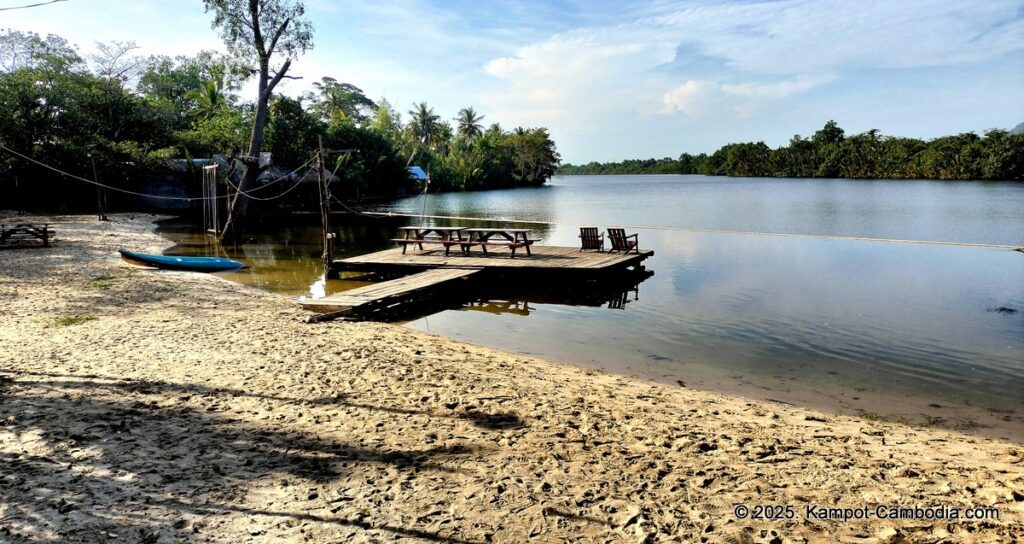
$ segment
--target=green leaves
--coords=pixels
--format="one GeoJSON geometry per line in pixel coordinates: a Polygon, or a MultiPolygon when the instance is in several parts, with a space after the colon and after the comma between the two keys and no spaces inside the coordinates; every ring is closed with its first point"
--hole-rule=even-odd
{"type": "Polygon", "coordinates": [[[255,60],[263,66],[276,52],[289,59],[312,48],[312,24],[304,18],[305,10],[302,1],[272,0],[204,0],[206,11],[214,13],[212,28],[218,29],[225,44],[233,55],[242,59],[255,60]]]}
{"type": "Polygon", "coordinates": [[[971,132],[927,141],[911,138],[883,136],[876,128],[850,137],[833,121],[829,121],[809,139],[795,135],[788,145],[772,150],[762,142],[726,144],[710,156],[682,154],[677,162],[667,159],[636,160],[604,164],[564,165],[559,172],[569,174],[699,173],[708,175],[849,178],[877,179],[1024,180],[1024,134],[1012,134],[1002,130],[989,130],[982,138],[971,132]]]}

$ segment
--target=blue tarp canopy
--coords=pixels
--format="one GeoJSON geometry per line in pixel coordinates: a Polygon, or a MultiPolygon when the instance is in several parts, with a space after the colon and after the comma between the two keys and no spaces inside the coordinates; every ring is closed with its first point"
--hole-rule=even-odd
{"type": "Polygon", "coordinates": [[[412,166],[406,168],[408,174],[410,178],[422,181],[428,180],[429,178],[428,174],[419,166],[412,166]]]}

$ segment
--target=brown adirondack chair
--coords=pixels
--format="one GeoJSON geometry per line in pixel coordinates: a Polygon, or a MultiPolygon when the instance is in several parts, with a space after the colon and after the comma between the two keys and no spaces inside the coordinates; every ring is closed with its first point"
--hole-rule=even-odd
{"type": "Polygon", "coordinates": [[[604,234],[599,234],[597,227],[581,227],[580,231],[581,247],[580,252],[589,249],[603,251],[604,249],[604,234]]]}
{"type": "Polygon", "coordinates": [[[626,235],[624,229],[620,228],[609,228],[608,233],[612,247],[610,251],[622,251],[625,253],[632,251],[639,253],[638,244],[638,234],[626,235]]]}

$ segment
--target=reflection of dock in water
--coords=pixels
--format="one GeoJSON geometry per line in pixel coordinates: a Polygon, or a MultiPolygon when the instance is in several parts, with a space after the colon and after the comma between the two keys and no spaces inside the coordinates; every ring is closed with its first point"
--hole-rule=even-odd
{"type": "Polygon", "coordinates": [[[617,309],[624,310],[627,304],[639,300],[639,283],[651,276],[653,272],[647,271],[636,278],[633,278],[625,284],[619,284],[591,285],[592,289],[596,288],[597,292],[584,296],[531,295],[527,293],[521,293],[515,298],[507,300],[502,299],[498,300],[490,299],[471,301],[464,304],[461,309],[471,311],[478,311],[498,315],[508,314],[522,316],[529,316],[532,310],[530,303],[538,303],[596,307],[605,306],[610,309],[617,309]]]}
{"type": "Polygon", "coordinates": [[[528,316],[531,311],[528,301],[477,301],[465,303],[462,309],[474,311],[479,311],[496,315],[511,314],[522,316],[528,316]]]}
{"type": "Polygon", "coordinates": [[[401,249],[392,249],[334,261],[332,268],[335,273],[355,271],[372,272],[391,279],[316,299],[301,300],[302,307],[322,313],[311,317],[311,322],[346,317],[369,319],[391,319],[416,313],[422,315],[446,308],[459,308],[501,314],[530,315],[529,301],[562,304],[624,308],[631,292],[636,299],[637,285],[652,274],[641,264],[654,253],[648,250],[630,254],[584,251],[574,248],[550,246],[533,246],[531,256],[518,253],[514,259],[507,252],[491,251],[488,256],[475,252],[467,256],[457,252],[447,255],[443,249],[411,250],[404,254],[401,249]]]}

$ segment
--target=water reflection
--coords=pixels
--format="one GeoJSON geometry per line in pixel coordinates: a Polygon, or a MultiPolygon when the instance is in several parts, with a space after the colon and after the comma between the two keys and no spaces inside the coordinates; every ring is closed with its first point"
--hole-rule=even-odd
{"type": "MultiPolygon", "coordinates": [[[[1002,249],[881,243],[823,238],[796,238],[642,228],[639,244],[656,252],[645,264],[658,274],[601,286],[487,283],[485,289],[421,310],[429,317],[401,316],[411,327],[521,353],[695,386],[851,412],[874,412],[940,418],[961,428],[987,424],[995,435],[1024,435],[1024,254],[1002,249]]],[[[431,196],[426,199],[427,214],[523,218],[552,224],[430,219],[437,226],[516,226],[530,229],[547,245],[577,246],[579,224],[639,224],[737,230],[768,230],[977,242],[1024,243],[1024,186],[1001,184],[945,184],[941,182],[852,182],[696,180],[681,188],[677,177],[640,179],[562,180],[547,188],[431,196]]],[[[252,267],[228,278],[291,295],[319,296],[367,284],[374,277],[352,274],[341,280],[322,280],[317,217],[290,217],[237,248],[211,249],[202,237],[166,228],[179,244],[171,252],[238,257],[252,267]]],[[[378,219],[336,216],[337,256],[342,257],[390,248],[398,227],[418,219],[397,217],[378,219]]],[[[395,203],[394,209],[419,209],[424,200],[395,203]]]]}

